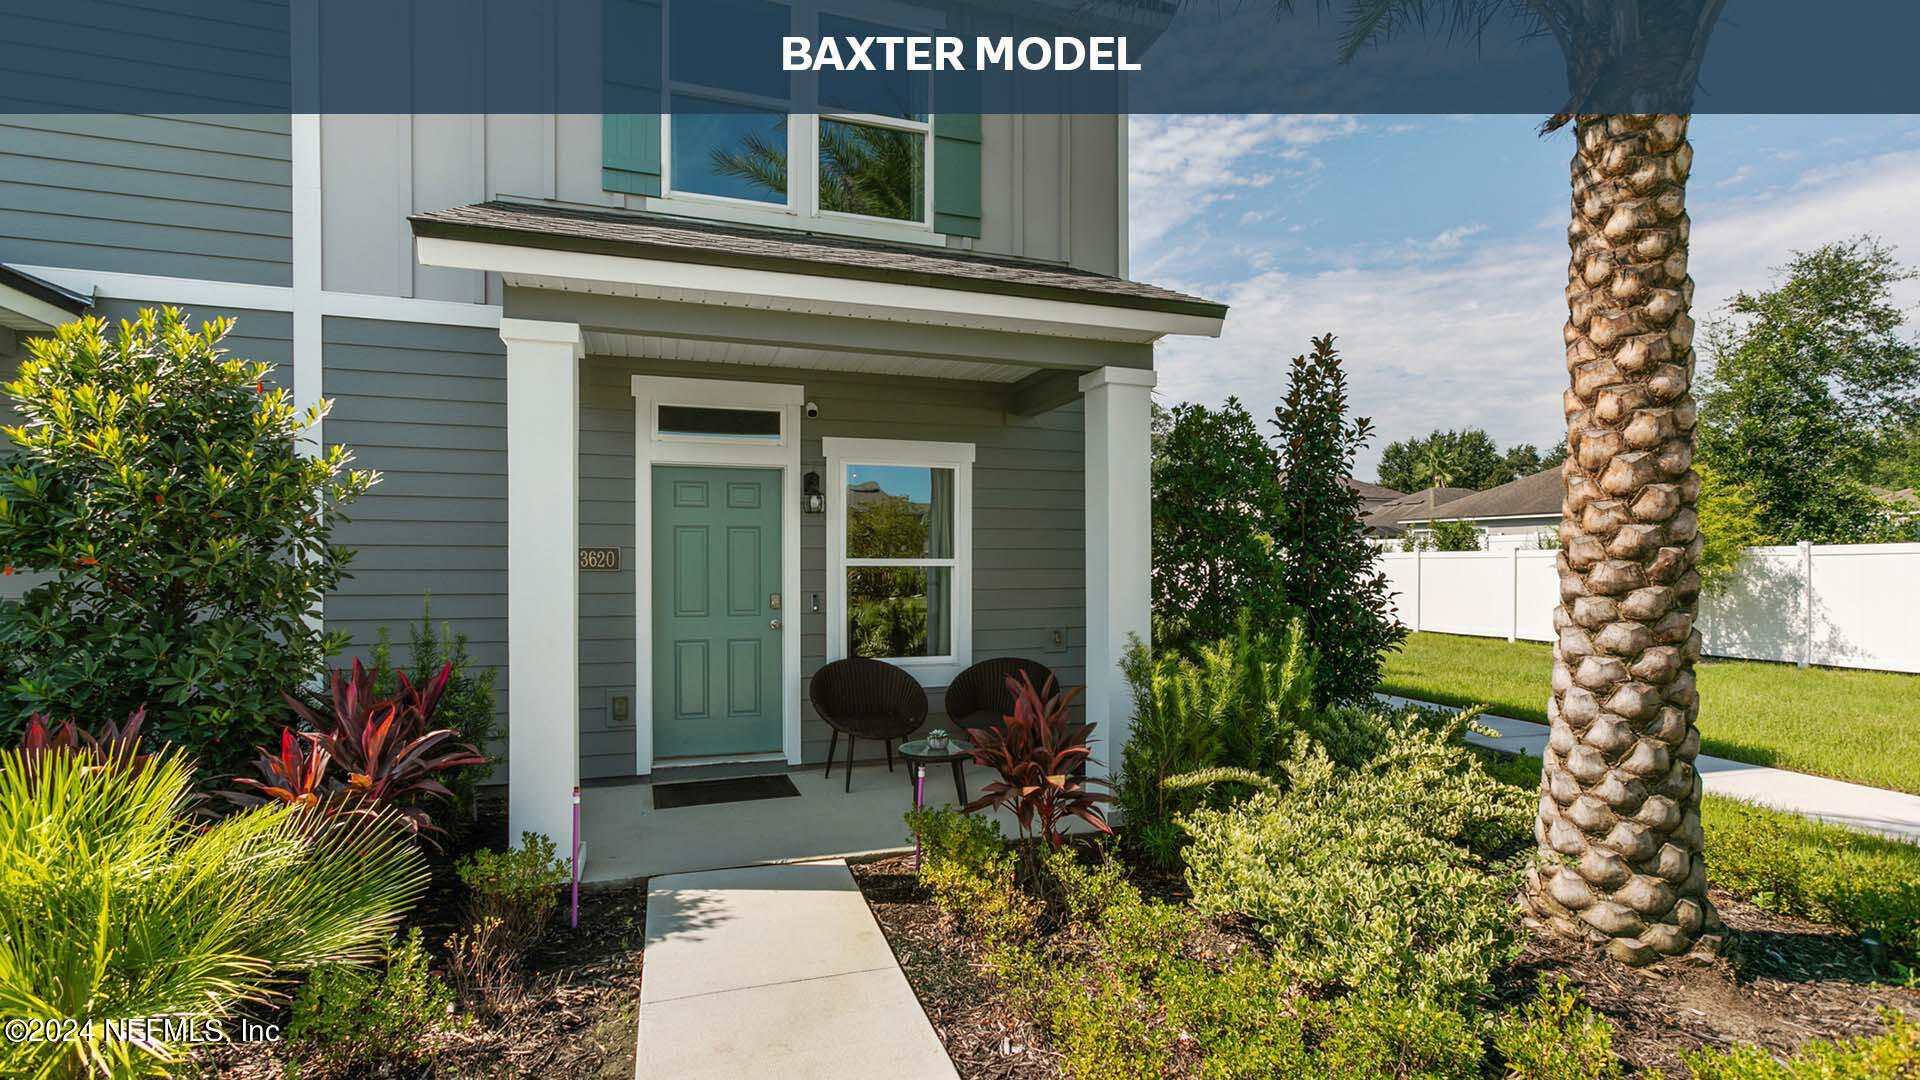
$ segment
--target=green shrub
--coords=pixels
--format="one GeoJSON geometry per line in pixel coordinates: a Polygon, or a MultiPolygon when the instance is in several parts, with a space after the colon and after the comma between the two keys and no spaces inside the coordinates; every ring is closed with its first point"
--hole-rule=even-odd
{"type": "Polygon", "coordinates": [[[1882,1035],[1833,1041],[1813,1041],[1803,1044],[1789,1060],[1779,1061],[1760,1048],[1748,1046],[1726,1051],[1709,1050],[1682,1054],[1694,1080],[1904,1080],[1920,1075],[1920,1025],[1896,1009],[1888,1008],[1880,1012],[1887,1029],[1882,1035]]]}
{"type": "Polygon", "coordinates": [[[1505,1060],[1508,1080],[1618,1080],[1623,1074],[1622,1064],[1612,1053],[1612,1027],[1606,1019],[1583,1004],[1564,976],[1553,980],[1542,974],[1535,997],[1515,1013],[1502,1017],[1493,1030],[1493,1046],[1505,1060]]]}
{"type": "Polygon", "coordinates": [[[1319,1008],[1320,1033],[1312,1075],[1330,1080],[1477,1080],[1481,1075],[1482,1039],[1472,1022],[1458,1011],[1424,998],[1368,993],[1338,999],[1319,1008]]]}
{"type": "Polygon", "coordinates": [[[424,601],[421,620],[408,626],[408,664],[393,664],[391,634],[383,625],[370,652],[375,693],[380,700],[392,699],[400,691],[397,673],[404,671],[415,686],[425,686],[449,663],[452,671],[434,711],[434,726],[455,731],[455,742],[469,745],[490,756],[484,765],[453,770],[441,778],[452,794],[455,813],[449,816],[454,827],[473,818],[477,791],[499,759],[490,755],[491,743],[499,733],[493,695],[498,672],[491,668],[476,668],[468,651],[466,634],[454,632],[446,623],[433,623],[430,598],[424,601]]]}
{"type": "Polygon", "coordinates": [[[317,1061],[338,1066],[363,1063],[412,1062],[430,1056],[430,1035],[458,1021],[452,993],[430,970],[430,958],[417,927],[389,950],[383,970],[375,971],[363,967],[333,966],[318,969],[295,995],[285,1037],[300,1042],[317,1061]]]}
{"type": "Polygon", "coordinates": [[[470,891],[468,900],[470,923],[478,928],[495,919],[499,927],[491,933],[495,946],[508,955],[517,956],[532,948],[545,933],[559,900],[559,889],[571,880],[568,865],[557,857],[554,842],[543,834],[524,832],[520,846],[501,853],[481,849],[457,863],[456,871],[470,891]]]}
{"type": "Polygon", "coordinates": [[[1082,1078],[1157,1077],[1174,1074],[1176,1062],[1191,1062],[1194,1075],[1213,1079],[1289,1075],[1305,1061],[1301,1028],[1288,1013],[1287,983],[1256,950],[1249,949],[1215,966],[1188,955],[1183,945],[1201,925],[1191,908],[1144,898],[1111,857],[1090,868],[1064,852],[1045,864],[1063,901],[1066,926],[1053,944],[1060,962],[1039,965],[1048,986],[1039,1011],[1063,1052],[1067,1071],[1082,1078]]]}
{"type": "Polygon", "coordinates": [[[1715,884],[1739,893],[1763,908],[1879,934],[1893,954],[1910,962],[1920,954],[1920,846],[1729,799],[1707,799],[1702,809],[1708,874],[1715,884]]]}
{"type": "Polygon", "coordinates": [[[1250,918],[1275,946],[1276,960],[1292,977],[1317,985],[1466,1002],[1484,994],[1493,971],[1516,956],[1512,895],[1518,880],[1517,852],[1529,837],[1533,800],[1486,775],[1458,740],[1459,726],[1439,732],[1407,724],[1394,727],[1381,754],[1359,770],[1340,769],[1304,736],[1283,768],[1291,786],[1263,790],[1234,807],[1198,810],[1181,820],[1190,838],[1185,857],[1194,906],[1204,914],[1250,918]]]}
{"type": "Polygon", "coordinates": [[[0,470],[0,564],[50,575],[13,604],[0,605],[0,742],[10,742],[32,712],[86,723],[148,707],[147,733],[190,747],[209,776],[236,772],[257,745],[267,744],[285,713],[281,692],[311,679],[348,640],[308,622],[309,615],[342,578],[351,552],[330,542],[340,509],[377,482],[377,474],[349,469],[352,453],[337,444],[303,456],[297,445],[326,412],[329,403],[298,413],[287,389],[266,385],[271,366],[229,356],[221,346],[232,320],[214,320],[193,331],[179,310],[145,311],[111,335],[104,319],[86,318],[24,343],[30,355],[6,390],[24,423],[4,430],[16,448],[0,470]]]}
{"type": "Polygon", "coordinates": [[[1136,641],[1122,664],[1137,710],[1122,758],[1116,799],[1123,811],[1133,846],[1151,865],[1176,866],[1181,835],[1174,818],[1208,800],[1204,791],[1168,789],[1163,782],[1169,777],[1220,765],[1264,771],[1278,764],[1298,731],[1313,729],[1313,659],[1297,619],[1276,636],[1254,631],[1249,613],[1242,610],[1232,637],[1194,647],[1190,657],[1164,650],[1157,656],[1136,641]]]}
{"type": "Polygon", "coordinates": [[[1018,958],[1004,951],[1031,937],[1039,905],[1019,889],[1016,880],[1016,857],[1004,840],[997,822],[943,808],[914,810],[907,815],[908,826],[921,847],[919,880],[929,889],[934,904],[990,953],[990,961],[1002,967],[1018,967],[1018,958]]]}
{"type": "MultiPolygon", "coordinates": [[[[377,817],[325,820],[292,806],[275,806],[237,812],[209,826],[189,818],[193,775],[177,750],[155,755],[134,769],[102,768],[91,751],[50,750],[28,762],[22,751],[0,752],[0,964],[0,1015],[30,1019],[168,1015],[227,1017],[244,1003],[265,1001],[294,973],[373,958],[427,882],[422,859],[400,831],[377,817]]],[[[184,1049],[163,1034],[149,1044],[113,1039],[72,1042],[0,1041],[0,1076],[149,1075],[184,1049]]]]}

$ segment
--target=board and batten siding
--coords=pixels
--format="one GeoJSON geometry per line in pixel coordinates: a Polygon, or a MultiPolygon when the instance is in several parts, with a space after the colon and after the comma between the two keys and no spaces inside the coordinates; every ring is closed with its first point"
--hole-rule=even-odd
{"type": "MultiPolygon", "coordinates": [[[[384,625],[394,638],[396,662],[408,661],[408,624],[417,623],[430,596],[434,621],[466,635],[474,665],[497,670],[496,710],[504,719],[507,696],[506,393],[504,348],[494,330],[330,317],[323,321],[325,363],[321,393],[334,404],[325,424],[326,442],[351,448],[357,468],[379,470],[383,479],[351,506],[334,530],[335,541],[356,550],[347,578],[325,601],[326,626],[352,636],[350,655],[365,658],[384,625]]],[[[504,753],[504,728],[493,753],[504,753]]]]}
{"type": "Polygon", "coordinates": [[[291,141],[287,116],[159,116],[108,114],[0,115],[0,257],[9,263],[285,286],[291,283],[291,141]]]}
{"type": "MultiPolygon", "coordinates": [[[[599,115],[509,115],[463,116],[329,114],[321,117],[324,286],[329,290],[488,303],[500,302],[498,282],[478,272],[418,265],[405,216],[500,197],[552,201],[571,206],[600,206],[673,213],[677,204],[602,189],[602,124],[599,115]]],[[[982,236],[970,245],[974,251],[1045,260],[1112,275],[1120,270],[1120,126],[1114,116],[1002,115],[982,117],[982,236]]],[[[454,32],[479,34],[483,18],[454,32]]]]}
{"type": "MultiPolygon", "coordinates": [[[[648,553],[636,548],[633,513],[635,411],[630,382],[633,374],[694,376],[798,384],[820,409],[819,418],[802,420],[801,469],[824,473],[823,436],[970,442],[978,447],[974,471],[974,659],[1022,654],[1053,667],[1066,687],[1085,684],[1084,441],[1078,402],[1035,418],[1010,417],[1004,410],[1004,388],[990,384],[901,378],[880,379],[825,372],[711,365],[589,356],[582,377],[580,544],[623,548],[622,571],[581,574],[580,655],[582,776],[630,775],[633,768],[633,730],[609,727],[608,696],[634,693],[634,568],[646,565],[648,553]],[[1053,652],[1053,631],[1065,631],[1067,647],[1053,652]]],[[[803,680],[825,663],[827,613],[808,612],[807,594],[826,594],[825,515],[801,515],[801,596],[785,598],[790,619],[797,616],[802,638],[804,761],[823,761],[831,734],[805,701],[803,680]]],[[[929,688],[930,727],[945,723],[941,690],[929,688]]]]}

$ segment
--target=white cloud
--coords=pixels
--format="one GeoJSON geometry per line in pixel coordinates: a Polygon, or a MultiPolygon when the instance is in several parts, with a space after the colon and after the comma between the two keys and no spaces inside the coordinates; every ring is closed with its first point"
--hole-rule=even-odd
{"type": "Polygon", "coordinates": [[[1731,187],[1744,183],[1753,176],[1754,171],[1751,165],[1742,164],[1731,174],[1715,183],[1715,189],[1721,189],[1731,187]]]}
{"type": "Polygon", "coordinates": [[[1149,250],[1218,202],[1269,186],[1278,180],[1296,181],[1321,167],[1308,149],[1319,143],[1352,135],[1361,128],[1356,118],[1340,116],[1256,115],[1245,116],[1137,115],[1130,119],[1129,152],[1130,238],[1135,250],[1149,250]]]}
{"type": "MultiPolygon", "coordinates": [[[[1284,390],[1288,358],[1307,349],[1309,336],[1335,331],[1347,363],[1354,411],[1374,417],[1378,433],[1357,471],[1371,477],[1383,443],[1439,427],[1482,426],[1502,442],[1549,444],[1562,437],[1560,395],[1566,384],[1561,335],[1567,250],[1559,238],[1480,239],[1470,231],[1455,237],[1450,261],[1378,258],[1368,264],[1305,274],[1271,268],[1227,285],[1168,282],[1224,301],[1232,306],[1222,339],[1168,339],[1158,350],[1163,398],[1212,402],[1237,394],[1263,421],[1284,390]]],[[[1691,259],[1697,319],[1710,318],[1737,290],[1763,287],[1791,252],[1864,232],[1879,234],[1916,262],[1920,254],[1920,152],[1899,152],[1808,172],[1797,185],[1756,198],[1718,202],[1694,193],[1691,259]]]]}

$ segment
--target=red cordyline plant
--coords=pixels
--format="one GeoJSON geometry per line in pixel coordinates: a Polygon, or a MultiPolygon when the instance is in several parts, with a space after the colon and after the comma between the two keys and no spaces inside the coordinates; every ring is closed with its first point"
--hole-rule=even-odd
{"type": "Polygon", "coordinates": [[[124,726],[109,721],[100,736],[80,729],[70,718],[54,728],[45,716],[37,713],[30,717],[20,745],[24,767],[31,771],[47,753],[62,752],[81,754],[91,757],[96,765],[110,769],[136,772],[143,768],[150,755],[139,752],[139,733],[147,711],[142,707],[130,713],[124,726]]]}
{"type": "Polygon", "coordinates": [[[262,779],[237,778],[246,791],[235,796],[238,801],[279,801],[343,812],[385,809],[416,831],[437,830],[421,803],[430,798],[448,798],[453,793],[435,777],[446,769],[483,764],[487,759],[469,744],[447,744],[457,735],[452,729],[432,729],[432,718],[453,671],[450,663],[423,687],[415,687],[402,672],[399,676],[400,690],[393,699],[380,700],[374,691],[370,673],[355,659],[350,676],[332,672],[330,690],[331,716],[290,695],[284,695],[291,709],[309,731],[283,730],[279,755],[262,749],[256,765],[262,779]],[[330,766],[339,765],[345,779],[333,777],[330,766]]]}
{"type": "Polygon", "coordinates": [[[1060,694],[1052,676],[1038,689],[1024,671],[1017,678],[1008,677],[1007,684],[1014,697],[1014,709],[999,728],[968,729],[975,763],[997,770],[1000,778],[985,787],[980,796],[962,809],[969,813],[992,806],[1004,808],[1016,818],[1023,838],[1033,835],[1036,829],[1054,851],[1064,843],[1062,827],[1068,818],[1077,818],[1108,834],[1113,832],[1097,804],[1113,801],[1110,795],[1089,790],[1089,783],[1106,783],[1084,777],[1084,767],[1090,759],[1089,736],[1095,724],[1071,720],[1070,708],[1079,688],[1060,694]]]}

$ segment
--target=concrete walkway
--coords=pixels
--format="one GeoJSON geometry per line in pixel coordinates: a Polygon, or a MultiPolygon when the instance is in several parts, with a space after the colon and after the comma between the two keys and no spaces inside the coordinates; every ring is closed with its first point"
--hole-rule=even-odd
{"type": "MultiPolygon", "coordinates": [[[[1758,766],[1701,754],[1695,761],[1705,791],[1913,842],[1920,842],[1920,796],[1840,781],[1787,770],[1758,766]]],[[[1501,733],[1497,738],[1468,733],[1469,742],[1539,758],[1548,740],[1548,728],[1541,724],[1482,713],[1478,722],[1501,733]]],[[[1400,706],[1450,707],[1382,693],[1379,699],[1400,706]]]]}
{"type": "Polygon", "coordinates": [[[833,860],[666,875],[650,881],[637,1056],[637,1080],[954,1080],[955,1071],[843,860],[833,860]]]}

